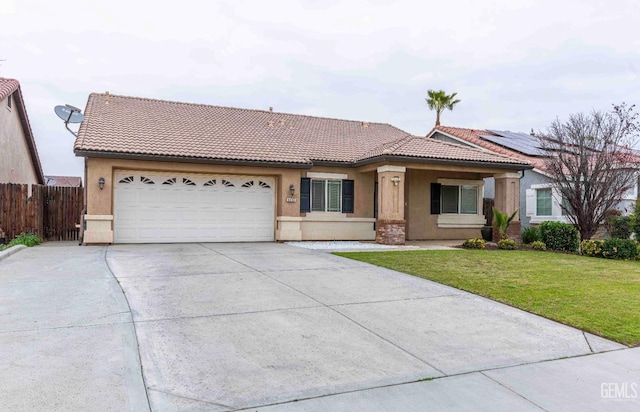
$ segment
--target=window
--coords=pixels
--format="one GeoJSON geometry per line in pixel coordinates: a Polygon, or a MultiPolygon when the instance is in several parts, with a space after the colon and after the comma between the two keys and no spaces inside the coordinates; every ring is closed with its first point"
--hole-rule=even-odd
{"type": "Polygon", "coordinates": [[[342,206],[342,180],[315,180],[311,180],[311,211],[341,212],[342,206]]]}
{"type": "Polygon", "coordinates": [[[7,106],[10,110],[12,107],[12,96],[11,93],[8,97],[7,104],[7,106]]]}
{"type": "Polygon", "coordinates": [[[552,188],[546,188],[544,189],[536,189],[536,215],[541,216],[552,216],[552,188]]]}
{"type": "Polygon", "coordinates": [[[442,185],[441,190],[441,213],[446,214],[478,214],[478,185],[442,185]]]}

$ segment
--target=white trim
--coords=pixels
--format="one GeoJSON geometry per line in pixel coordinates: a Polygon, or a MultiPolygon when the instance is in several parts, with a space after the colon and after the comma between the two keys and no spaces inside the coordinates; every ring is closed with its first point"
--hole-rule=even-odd
{"type": "Polygon", "coordinates": [[[406,167],[402,166],[384,165],[377,168],[377,172],[379,173],[386,172],[392,172],[405,173],[406,171],[406,167]]]}
{"type": "Polygon", "coordinates": [[[558,189],[556,189],[552,183],[543,183],[541,184],[534,184],[530,186],[530,189],[535,191],[534,198],[535,201],[534,214],[530,216],[530,223],[534,224],[538,224],[544,221],[552,221],[568,223],[569,221],[567,216],[563,215],[561,205],[562,197],[558,189]],[[551,215],[547,215],[541,216],[537,215],[537,189],[551,189],[552,193],[552,210],[551,215]]]}
{"type": "MultiPolygon", "coordinates": [[[[470,146],[474,148],[482,150],[486,152],[491,152],[490,150],[484,147],[480,146],[479,146],[464,139],[457,137],[445,132],[436,129],[427,137],[433,139],[433,135],[436,133],[439,133],[459,142],[467,146],[470,146]]],[[[433,140],[437,140],[439,139],[435,139],[433,140]]]]}
{"type": "Polygon", "coordinates": [[[517,178],[519,179],[521,177],[519,173],[514,173],[509,172],[505,173],[495,174],[493,175],[494,179],[505,178],[517,178]]]}
{"type": "Polygon", "coordinates": [[[306,177],[316,179],[342,180],[348,178],[347,174],[334,173],[316,172],[307,172],[306,177]]]}
{"type": "Polygon", "coordinates": [[[367,218],[347,217],[346,214],[341,213],[329,212],[307,212],[307,217],[301,217],[279,216],[275,219],[278,221],[294,222],[323,221],[333,221],[356,222],[365,222],[372,223],[376,222],[376,218],[367,218]]]}
{"type": "Polygon", "coordinates": [[[439,228],[481,228],[486,224],[486,220],[483,215],[447,214],[438,215],[438,219],[437,223],[439,228]]]}
{"type": "Polygon", "coordinates": [[[458,186],[463,185],[471,185],[484,186],[484,180],[480,179],[481,180],[473,180],[457,179],[443,178],[439,178],[438,180],[437,178],[437,183],[444,185],[454,185],[458,186]]]}

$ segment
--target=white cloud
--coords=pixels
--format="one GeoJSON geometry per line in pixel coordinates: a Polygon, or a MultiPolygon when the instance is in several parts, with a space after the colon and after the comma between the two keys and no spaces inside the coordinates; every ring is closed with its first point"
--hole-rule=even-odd
{"type": "Polygon", "coordinates": [[[459,92],[462,103],[442,117],[446,124],[527,131],[544,127],[556,117],[596,107],[606,109],[615,101],[637,102],[639,94],[640,37],[635,35],[640,11],[634,1],[564,0],[461,0],[456,2],[288,0],[275,2],[236,0],[209,2],[186,0],[180,2],[154,1],[95,0],[64,4],[44,0],[0,1],[3,28],[0,35],[0,75],[20,79],[34,127],[46,173],[82,175],[70,148],[68,134],[52,112],[52,105],[66,103],[83,107],[89,93],[94,91],[265,109],[270,106],[290,112],[387,122],[419,135],[430,130],[434,117],[423,102],[427,88],[459,92]]]}

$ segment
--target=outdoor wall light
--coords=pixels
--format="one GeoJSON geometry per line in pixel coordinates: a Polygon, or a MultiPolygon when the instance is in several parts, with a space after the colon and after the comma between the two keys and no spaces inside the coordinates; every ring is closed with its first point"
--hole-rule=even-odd
{"type": "Polygon", "coordinates": [[[295,187],[292,183],[289,187],[289,189],[291,196],[294,196],[295,192],[295,187]]]}
{"type": "Polygon", "coordinates": [[[400,180],[401,180],[399,176],[393,176],[391,179],[391,180],[396,187],[399,184],[400,180]]]}
{"type": "Polygon", "coordinates": [[[102,177],[100,177],[98,181],[99,186],[100,190],[103,190],[105,185],[105,179],[102,177]]]}

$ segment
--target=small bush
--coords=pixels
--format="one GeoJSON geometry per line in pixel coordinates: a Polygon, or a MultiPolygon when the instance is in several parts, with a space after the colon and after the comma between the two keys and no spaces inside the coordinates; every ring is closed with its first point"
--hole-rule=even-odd
{"type": "Polygon", "coordinates": [[[579,234],[576,228],[570,224],[559,222],[546,221],[541,223],[539,227],[541,236],[541,241],[544,242],[548,249],[566,251],[572,252],[577,250],[579,245],[579,234]]]}
{"type": "Polygon", "coordinates": [[[463,244],[461,245],[465,248],[472,249],[485,249],[485,245],[486,243],[484,239],[476,238],[471,238],[466,240],[465,240],[463,244]]]}
{"type": "Polygon", "coordinates": [[[612,216],[608,218],[607,227],[607,232],[611,238],[620,239],[629,239],[632,233],[631,218],[628,216],[612,216]]]}
{"type": "Polygon", "coordinates": [[[602,250],[602,257],[610,259],[635,259],[638,255],[638,245],[637,241],[629,239],[607,239],[603,241],[602,250]]]}
{"type": "Polygon", "coordinates": [[[535,250],[540,251],[546,251],[546,246],[544,242],[540,241],[534,241],[531,243],[531,247],[535,250]]]}
{"type": "Polygon", "coordinates": [[[38,245],[42,243],[41,239],[37,235],[25,233],[23,232],[14,238],[8,245],[9,247],[17,245],[24,245],[30,247],[38,245]]]}
{"type": "Polygon", "coordinates": [[[536,227],[531,226],[524,229],[522,233],[522,240],[524,244],[530,244],[534,242],[542,240],[541,239],[540,230],[536,227]]]}
{"type": "Polygon", "coordinates": [[[634,235],[635,233],[635,238],[636,240],[640,240],[640,202],[636,202],[634,206],[634,211],[632,215],[632,223],[633,221],[632,228],[634,235]]]}
{"type": "Polygon", "coordinates": [[[604,241],[598,240],[585,240],[581,242],[581,250],[583,255],[594,257],[602,257],[602,249],[604,241]]]}
{"type": "Polygon", "coordinates": [[[497,243],[497,247],[500,249],[505,250],[515,250],[517,249],[517,245],[515,241],[510,239],[502,239],[497,243]]]}

